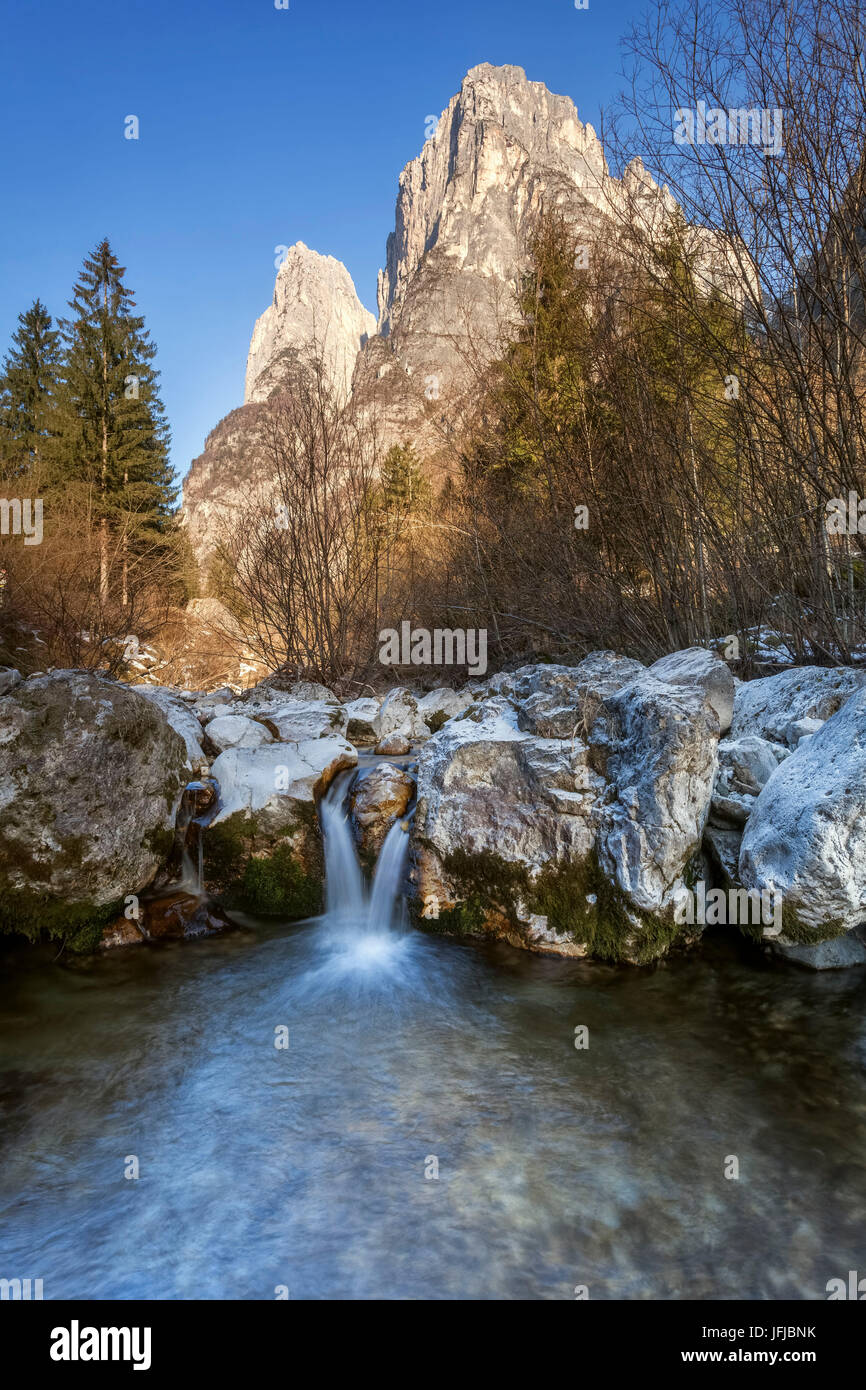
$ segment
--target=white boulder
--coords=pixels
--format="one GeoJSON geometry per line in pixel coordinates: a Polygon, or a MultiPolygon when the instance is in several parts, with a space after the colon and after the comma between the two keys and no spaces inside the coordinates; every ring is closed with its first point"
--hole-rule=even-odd
{"type": "Polygon", "coordinates": [[[740,852],[740,877],[744,887],[781,894],[785,912],[817,940],[855,929],[866,920],[866,690],[859,690],[813,735],[804,741],[782,762],[763,787],[747,824],[740,852]]]}

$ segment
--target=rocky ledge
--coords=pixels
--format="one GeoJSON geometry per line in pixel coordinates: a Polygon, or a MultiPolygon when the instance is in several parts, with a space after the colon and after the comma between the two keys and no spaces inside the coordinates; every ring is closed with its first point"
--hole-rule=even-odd
{"type": "Polygon", "coordinates": [[[87,672],[57,672],[23,681],[13,671],[0,672],[0,927],[37,936],[45,929],[79,949],[217,929],[226,922],[220,906],[293,921],[320,911],[324,876],[318,801],[339,773],[353,772],[346,799],[361,857],[372,863],[394,819],[412,815],[409,901],[418,926],[444,933],[497,936],[530,950],[644,965],[697,940],[707,926],[727,926],[804,965],[826,968],[866,963],[866,671],[804,667],[743,684],[713,652],[697,648],[672,654],[649,667],[609,652],[593,653],[575,666],[537,664],[452,688],[422,692],[405,688],[344,702],[320,684],[267,681],[246,692],[132,688],[87,672]],[[189,817],[181,811],[185,787],[195,777],[213,788],[213,807],[199,827],[203,875],[194,894],[180,872],[189,817]],[[124,905],[142,895],[144,923],[170,922],[170,928],[123,927],[124,905]]]}

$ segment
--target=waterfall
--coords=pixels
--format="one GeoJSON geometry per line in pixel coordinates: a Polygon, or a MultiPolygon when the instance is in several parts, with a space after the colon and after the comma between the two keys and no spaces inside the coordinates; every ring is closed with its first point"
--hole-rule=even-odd
{"type": "Polygon", "coordinates": [[[326,915],[335,921],[359,922],[366,916],[364,886],[345,807],[345,798],[353,773],[349,772],[336,777],[320,804],[319,811],[324,840],[325,860],[325,899],[326,915]]]}
{"type": "Polygon", "coordinates": [[[193,780],[184,789],[177,820],[177,828],[182,838],[181,871],[180,877],[174,885],[175,890],[199,897],[204,897],[203,874],[203,832],[219,808],[217,784],[210,778],[205,781],[193,780]],[[194,841],[195,859],[190,851],[190,840],[194,841]]]}
{"type": "Polygon", "coordinates": [[[363,878],[345,804],[349,786],[355,774],[350,771],[337,777],[320,803],[319,812],[324,839],[325,861],[325,914],[329,924],[350,929],[352,933],[381,934],[399,926],[398,910],[408,854],[409,840],[404,817],[397,821],[389,830],[381,849],[369,891],[363,878]]]}
{"type": "Polygon", "coordinates": [[[395,921],[398,899],[405,871],[408,854],[409,838],[402,819],[397,820],[388,832],[378,858],[371,889],[367,917],[367,930],[374,930],[381,927],[387,928],[396,925],[395,921]]]}
{"type": "Polygon", "coordinates": [[[338,775],[318,806],[324,841],[325,867],[325,914],[316,933],[310,968],[294,987],[307,998],[346,989],[350,995],[376,1001],[376,1007],[400,1008],[399,1000],[427,991],[427,977],[419,963],[422,935],[404,929],[403,883],[409,850],[406,816],[391,826],[384,840],[369,888],[361,871],[346,805],[349,788],[356,774],[352,771],[338,775]],[[383,996],[383,986],[401,986],[396,994],[389,987],[383,996]]]}

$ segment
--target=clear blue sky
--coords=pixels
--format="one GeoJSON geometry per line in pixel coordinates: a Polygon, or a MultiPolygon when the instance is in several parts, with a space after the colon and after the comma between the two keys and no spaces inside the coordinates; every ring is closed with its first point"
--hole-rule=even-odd
{"type": "Polygon", "coordinates": [[[620,38],[646,0],[592,0],[583,12],[568,0],[296,0],[284,12],[267,0],[25,0],[5,7],[0,68],[4,207],[0,223],[0,356],[5,354],[18,314],[39,295],[55,317],[62,315],[83,258],[104,234],[110,238],[156,343],[177,473],[182,475],[219,419],[242,402],[246,354],[254,320],[271,302],[275,246],[300,240],[345,262],[367,307],[375,311],[376,276],[393,222],[398,172],[423,147],[425,118],[441,113],[467,69],[481,62],[511,63],[575,100],[581,117],[594,123],[620,87],[620,38]],[[123,139],[124,117],[140,117],[140,140],[123,139]]]}

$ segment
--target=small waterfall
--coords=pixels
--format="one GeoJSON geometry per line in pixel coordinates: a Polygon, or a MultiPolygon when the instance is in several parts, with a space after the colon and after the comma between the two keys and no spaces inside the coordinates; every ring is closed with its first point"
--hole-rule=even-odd
{"type": "Polygon", "coordinates": [[[178,831],[182,834],[181,875],[174,886],[176,890],[198,897],[204,896],[203,875],[203,856],[204,830],[218,810],[219,801],[215,783],[210,779],[206,782],[196,780],[189,783],[184,791],[178,816],[178,831]]]}
{"type": "Polygon", "coordinates": [[[389,829],[378,857],[372,882],[368,889],[361,871],[346,806],[347,793],[356,773],[349,772],[338,776],[320,803],[319,812],[324,839],[326,880],[325,893],[324,941],[332,952],[332,967],[338,973],[390,972],[410,946],[411,935],[402,931],[402,889],[410,842],[404,817],[389,829]]]}
{"type": "Polygon", "coordinates": [[[397,905],[404,876],[408,854],[409,838],[403,818],[397,820],[388,832],[377,860],[370,895],[367,917],[367,930],[374,930],[396,926],[397,905]]]}
{"type": "Polygon", "coordinates": [[[353,770],[338,776],[318,805],[324,841],[326,882],[325,887],[325,914],[315,938],[315,962],[295,987],[310,997],[342,988],[382,1004],[382,986],[400,985],[397,996],[388,988],[384,996],[391,1008],[399,997],[427,991],[427,980],[418,960],[422,936],[405,929],[405,910],[402,892],[409,850],[408,816],[402,817],[390,827],[383,843],[369,888],[361,871],[346,804],[348,791],[356,774],[353,770]]]}
{"type": "Polygon", "coordinates": [[[358,923],[366,918],[366,909],[364,887],[345,806],[346,794],[354,773],[348,772],[336,778],[320,803],[319,812],[324,839],[325,861],[325,897],[326,915],[335,920],[358,923]]]}

